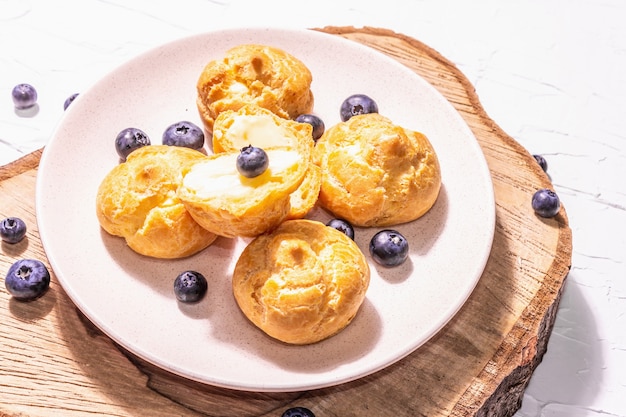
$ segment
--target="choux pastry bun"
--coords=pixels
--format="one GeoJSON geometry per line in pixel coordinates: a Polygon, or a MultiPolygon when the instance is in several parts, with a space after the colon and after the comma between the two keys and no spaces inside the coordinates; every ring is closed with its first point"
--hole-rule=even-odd
{"type": "Polygon", "coordinates": [[[270,336],[286,343],[299,345],[315,343],[334,335],[343,329],[353,320],[365,298],[370,279],[370,270],[365,257],[355,242],[340,231],[316,221],[300,219],[286,221],[272,232],[258,236],[244,249],[235,266],[232,282],[235,299],[244,315],[255,325],[270,336]]]}
{"type": "Polygon", "coordinates": [[[321,167],[322,179],[319,197],[320,205],[338,217],[343,218],[356,226],[372,227],[389,226],[412,221],[424,215],[435,203],[441,186],[441,170],[435,150],[425,135],[394,124],[391,120],[377,113],[371,113],[353,117],[329,128],[318,141],[314,150],[313,161],[321,167]]]}
{"type": "Polygon", "coordinates": [[[178,195],[194,219],[204,228],[218,235],[226,237],[253,237],[273,229],[285,219],[290,209],[290,196],[302,183],[310,162],[310,155],[298,148],[286,147],[264,148],[269,158],[269,166],[263,173],[253,178],[248,178],[240,174],[237,168],[236,161],[240,151],[224,152],[210,155],[188,167],[183,174],[182,185],[179,189],[178,195]]]}
{"type": "Polygon", "coordinates": [[[182,169],[186,165],[205,158],[204,154],[188,148],[160,145],[153,145],[140,148],[131,153],[126,161],[115,166],[105,177],[98,188],[96,200],[96,214],[101,227],[110,234],[124,238],[129,247],[138,253],[150,257],[171,259],[189,256],[209,246],[217,236],[203,228],[190,216],[181,200],[177,196],[177,191],[182,181],[182,169]]]}
{"type": "MultiPolygon", "coordinates": [[[[214,152],[235,151],[249,145],[256,146],[264,149],[279,146],[286,146],[303,149],[306,153],[311,154],[315,143],[312,136],[312,128],[310,124],[297,122],[292,120],[280,118],[268,110],[252,105],[247,105],[236,111],[230,110],[222,112],[215,121],[212,140],[214,152]]],[[[290,209],[286,219],[303,218],[314,206],[317,200],[321,183],[321,171],[316,165],[310,164],[304,179],[299,187],[291,194],[290,209]]]]}
{"type": "Polygon", "coordinates": [[[225,110],[236,110],[246,104],[253,104],[271,111],[280,117],[294,119],[301,114],[310,112],[313,107],[314,98],[311,90],[312,74],[304,63],[287,52],[273,46],[245,44],[234,47],[226,52],[223,58],[210,61],[202,71],[197,82],[197,106],[205,127],[208,131],[212,131],[215,118],[225,110]]]}

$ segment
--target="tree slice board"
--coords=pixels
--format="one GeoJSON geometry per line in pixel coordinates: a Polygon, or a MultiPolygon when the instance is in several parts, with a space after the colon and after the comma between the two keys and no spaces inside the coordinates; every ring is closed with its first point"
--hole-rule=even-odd
{"type": "MultiPolygon", "coordinates": [[[[530,377],[544,355],[571,262],[572,242],[565,207],[555,218],[543,219],[533,213],[529,200],[536,189],[552,186],[550,180],[527,151],[498,127],[485,113],[471,84],[451,62],[423,43],[388,30],[375,28],[327,27],[319,30],[362,43],[394,58],[427,80],[446,97],[466,121],[481,145],[492,175],[496,200],[496,227],[493,248],[482,277],[466,304],[437,335],[409,356],[381,371],[353,382],[329,388],[305,392],[277,393],[238,392],[200,384],[166,372],[124,351],[89,322],[72,303],[53,275],[50,291],[34,303],[20,303],[12,299],[2,285],[0,289],[0,416],[82,416],[88,413],[121,416],[280,416],[285,409],[294,406],[308,406],[318,417],[373,416],[510,416],[518,409],[530,377]]],[[[29,257],[47,261],[37,231],[35,212],[35,185],[41,149],[0,169],[0,217],[21,216],[29,227],[27,238],[17,245],[2,244],[0,271],[3,280],[10,265],[17,259],[29,257]]]]}

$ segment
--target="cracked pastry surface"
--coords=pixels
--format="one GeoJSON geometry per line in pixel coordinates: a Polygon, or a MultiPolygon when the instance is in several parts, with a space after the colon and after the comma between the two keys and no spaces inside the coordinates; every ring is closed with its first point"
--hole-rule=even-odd
{"type": "Polygon", "coordinates": [[[206,129],[212,131],[214,122],[220,113],[226,110],[236,110],[247,104],[252,104],[269,110],[280,117],[288,119],[294,119],[301,114],[310,112],[313,107],[314,98],[311,90],[312,74],[305,64],[297,58],[283,50],[272,46],[252,44],[244,44],[232,48],[226,52],[223,58],[210,61],[203,69],[197,82],[197,107],[206,129]]]}
{"type": "Polygon", "coordinates": [[[390,226],[411,221],[423,216],[435,203],[441,187],[441,172],[438,159],[432,144],[424,134],[398,126],[389,119],[377,113],[356,116],[333,126],[318,140],[313,153],[313,161],[321,168],[322,174],[319,203],[336,216],[347,220],[356,226],[370,227],[379,226],[390,226]]]}
{"type": "Polygon", "coordinates": [[[290,344],[311,344],[332,336],[344,329],[354,318],[363,302],[369,285],[370,271],[364,255],[354,241],[341,232],[320,222],[299,219],[286,221],[272,232],[258,236],[244,249],[234,269],[232,282],[234,296],[241,310],[249,320],[271,337],[290,344]]]}
{"type": "Polygon", "coordinates": [[[183,203],[176,195],[182,180],[182,167],[205,157],[202,153],[187,148],[159,145],[150,145],[137,149],[130,154],[125,162],[115,166],[105,177],[98,188],[96,200],[96,214],[101,227],[111,235],[123,237],[130,248],[141,255],[169,259],[189,256],[209,246],[217,236],[203,228],[190,216],[183,203]]]}

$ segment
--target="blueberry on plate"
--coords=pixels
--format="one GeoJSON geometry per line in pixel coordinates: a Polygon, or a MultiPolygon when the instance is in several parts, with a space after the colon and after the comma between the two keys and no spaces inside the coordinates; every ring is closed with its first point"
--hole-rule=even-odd
{"type": "Polygon", "coordinates": [[[67,109],[78,96],[79,94],[77,93],[75,93],[71,95],[64,101],[63,109],[64,107],[64,110],[68,110],[67,109]]]}
{"type": "Polygon", "coordinates": [[[326,225],[336,229],[343,233],[350,238],[354,240],[354,228],[347,220],[335,218],[330,220],[326,225]]]}
{"type": "Polygon", "coordinates": [[[546,159],[541,155],[535,154],[533,156],[536,161],[545,173],[546,172],[548,167],[546,159]]]}
{"type": "Polygon", "coordinates": [[[269,158],[267,154],[263,149],[249,145],[241,149],[240,153],[237,158],[236,163],[237,168],[240,174],[248,178],[253,178],[262,174],[269,167],[269,158]]]}
{"type": "Polygon", "coordinates": [[[312,411],[307,408],[303,407],[293,407],[284,411],[281,417],[315,417],[315,415],[312,411]]]}
{"type": "Polygon", "coordinates": [[[177,276],[174,282],[174,292],[177,299],[178,300],[185,303],[194,303],[200,301],[204,296],[207,293],[208,285],[206,278],[199,272],[189,270],[181,273],[177,276]]]}
{"type": "Polygon", "coordinates": [[[407,259],[409,250],[409,244],[405,237],[398,231],[386,229],[378,232],[372,238],[369,245],[369,250],[372,257],[378,264],[388,267],[392,267],[400,265],[407,259]]]}
{"type": "Polygon", "coordinates": [[[325,130],[325,125],[321,118],[313,114],[302,114],[296,118],[296,121],[302,123],[307,123],[311,125],[313,129],[312,134],[313,139],[316,141],[322,136],[325,130]]]}
{"type": "Polygon", "coordinates": [[[12,97],[15,107],[20,110],[27,109],[34,106],[37,102],[38,95],[36,89],[30,84],[23,83],[15,86],[12,91],[12,97]]]}
{"type": "Polygon", "coordinates": [[[534,193],[531,204],[536,214],[542,217],[546,218],[550,218],[556,216],[560,209],[560,200],[557,194],[553,190],[547,189],[540,189],[534,193]]]}
{"type": "Polygon", "coordinates": [[[117,152],[121,159],[125,161],[128,155],[133,151],[141,147],[150,145],[151,143],[147,134],[138,128],[129,127],[131,128],[126,128],[119,132],[115,140],[115,147],[117,152]]]}
{"type": "Polygon", "coordinates": [[[162,139],[163,145],[187,147],[192,149],[199,150],[204,146],[205,138],[203,130],[192,122],[186,121],[179,121],[167,127],[163,134],[162,139]]]}
{"type": "Polygon", "coordinates": [[[25,222],[21,219],[16,217],[10,217],[3,219],[0,223],[0,236],[3,241],[13,244],[17,243],[23,239],[26,233],[27,229],[25,222]]]}
{"type": "Polygon", "coordinates": [[[45,265],[40,261],[32,259],[24,259],[16,261],[9,269],[5,281],[5,285],[9,293],[16,299],[22,301],[29,301],[37,298],[44,294],[49,287],[50,281],[50,275],[45,265]]]}
{"type": "Polygon", "coordinates": [[[353,116],[372,113],[378,113],[378,107],[376,102],[368,96],[364,94],[354,94],[343,101],[340,110],[340,114],[341,120],[345,122],[353,116]]]}

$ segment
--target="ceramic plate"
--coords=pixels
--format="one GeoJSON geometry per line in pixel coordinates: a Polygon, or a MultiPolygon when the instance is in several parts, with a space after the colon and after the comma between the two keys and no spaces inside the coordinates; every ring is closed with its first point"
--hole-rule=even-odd
{"type": "MultiPolygon", "coordinates": [[[[401,64],[361,44],[315,31],[256,29],[213,32],[179,40],[145,53],[115,70],[85,92],[69,107],[42,156],[36,190],[38,226],[49,261],[64,290],[83,313],[115,342],[147,361],[189,379],[227,388],[255,391],[297,391],[324,387],[354,380],[389,366],[417,349],[451,319],[467,299],[482,274],[492,243],[495,220],[495,206],[491,178],[479,145],[460,115],[432,86],[401,64]],[[201,125],[195,104],[197,79],[206,62],[221,57],[228,48],[247,42],[277,46],[300,58],[314,75],[315,112],[330,126],[338,122],[340,102],[353,93],[365,93],[376,99],[380,112],[402,126],[427,134],[440,158],[443,186],[433,210],[419,220],[397,227],[410,241],[410,260],[398,268],[380,268],[369,258],[368,243],[376,229],[357,229],[356,240],[370,261],[372,276],[366,300],[354,321],[342,333],[314,345],[292,346],[277,342],[258,330],[241,314],[233,298],[230,281],[233,268],[246,240],[220,238],[209,248],[192,257],[176,261],[151,259],[136,254],[120,239],[101,231],[94,211],[97,188],[104,177],[119,161],[114,146],[115,135],[126,127],[139,127],[158,144],[165,128],[174,121],[189,120],[201,125]],[[188,269],[198,270],[209,279],[209,293],[201,303],[190,306],[176,302],[172,284],[178,273],[188,269]]],[[[317,209],[311,216],[324,221],[331,217],[317,209]]]]}

